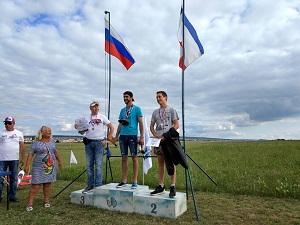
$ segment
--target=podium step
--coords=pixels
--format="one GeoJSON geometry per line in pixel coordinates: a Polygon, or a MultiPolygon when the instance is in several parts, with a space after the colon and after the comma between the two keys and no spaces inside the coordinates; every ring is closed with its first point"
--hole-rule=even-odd
{"type": "Polygon", "coordinates": [[[155,196],[151,196],[150,194],[150,190],[140,193],[135,196],[134,213],[145,214],[159,217],[176,218],[185,212],[187,209],[186,194],[181,192],[177,192],[176,194],[176,198],[170,198],[169,196],[169,192],[166,192],[160,195],[155,196]]]}
{"type": "Polygon", "coordinates": [[[82,191],[85,189],[80,189],[82,190],[75,191],[71,193],[71,203],[79,204],[83,205],[87,205],[94,206],[94,191],[92,191],[88,193],[83,194],[82,191]]]}
{"type": "Polygon", "coordinates": [[[125,187],[121,188],[117,188],[115,187],[119,184],[117,183],[109,183],[111,184],[104,185],[99,187],[95,189],[94,194],[94,206],[99,208],[106,209],[114,211],[130,212],[130,213],[134,212],[134,196],[149,189],[149,186],[139,185],[137,189],[131,189],[131,184],[129,184],[125,187]]]}

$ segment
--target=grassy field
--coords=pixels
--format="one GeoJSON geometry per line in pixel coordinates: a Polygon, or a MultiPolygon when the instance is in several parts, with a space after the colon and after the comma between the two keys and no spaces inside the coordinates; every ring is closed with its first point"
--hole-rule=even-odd
{"type": "MultiPolygon", "coordinates": [[[[289,224],[300,225],[300,141],[260,141],[258,142],[187,142],[187,153],[195,163],[189,160],[190,171],[200,220],[200,224],[289,224]],[[205,171],[219,186],[218,188],[199,168],[205,171]]],[[[56,198],[52,200],[52,206],[49,210],[42,207],[42,192],[37,196],[34,206],[34,211],[29,213],[25,211],[26,203],[30,186],[22,186],[17,193],[21,203],[11,204],[10,210],[6,211],[5,200],[0,205],[0,224],[11,224],[11,218],[15,218],[13,224],[70,224],[76,222],[76,224],[149,224],[153,223],[168,224],[198,224],[189,186],[188,211],[176,219],[157,218],[150,216],[107,211],[87,206],[83,206],[70,203],[70,192],[85,188],[86,174],[84,174],[56,198]]],[[[60,143],[58,147],[63,160],[64,168],[58,175],[58,181],[53,184],[52,197],[85,170],[85,155],[82,143],[60,143]],[[70,150],[72,150],[77,158],[78,164],[70,166],[70,150]]],[[[104,163],[103,172],[105,181],[107,176],[107,183],[121,181],[121,157],[112,157],[110,161],[112,175],[111,177],[109,166],[106,174],[106,164],[104,163]]],[[[145,184],[153,188],[157,185],[157,165],[156,158],[153,158],[153,166],[145,176],[145,184]]],[[[185,171],[178,165],[177,187],[178,191],[185,191],[185,171]]],[[[120,156],[119,148],[110,147],[113,156],[120,156]]],[[[140,158],[140,166],[139,183],[142,184],[142,158],[140,158]]],[[[132,175],[131,162],[127,181],[132,182],[132,175]]],[[[166,175],[165,183],[169,187],[170,181],[166,175]]],[[[27,149],[31,146],[26,144],[27,149]]]]}

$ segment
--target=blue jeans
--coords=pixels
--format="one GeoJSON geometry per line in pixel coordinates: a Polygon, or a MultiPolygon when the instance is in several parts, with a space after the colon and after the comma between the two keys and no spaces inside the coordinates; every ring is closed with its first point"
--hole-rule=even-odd
{"type": "Polygon", "coordinates": [[[132,156],[137,156],[137,150],[138,142],[137,135],[120,135],[119,137],[119,141],[121,153],[122,157],[124,157],[128,156],[128,147],[129,147],[131,155],[132,156]]]}
{"type": "Polygon", "coordinates": [[[95,140],[86,145],[85,146],[86,158],[87,178],[88,176],[87,184],[88,186],[92,186],[97,187],[102,185],[102,170],[103,160],[104,148],[105,147],[100,144],[102,140],[95,140]],[[96,169],[96,173],[95,174],[94,168],[94,164],[96,169]]]}
{"type": "MultiPolygon", "coordinates": [[[[11,161],[0,161],[0,171],[7,171],[7,169],[12,172],[10,176],[9,175],[10,181],[9,192],[8,194],[10,199],[16,197],[17,187],[17,182],[18,168],[19,162],[18,160],[15,160],[11,161]]],[[[4,180],[2,176],[0,179],[0,199],[2,199],[3,184],[4,180]]]]}

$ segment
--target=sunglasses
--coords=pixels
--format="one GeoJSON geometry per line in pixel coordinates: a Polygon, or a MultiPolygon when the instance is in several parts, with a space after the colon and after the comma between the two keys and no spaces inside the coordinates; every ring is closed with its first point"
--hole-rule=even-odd
{"type": "Polygon", "coordinates": [[[11,122],[4,122],[5,125],[11,125],[13,123],[11,122]]]}

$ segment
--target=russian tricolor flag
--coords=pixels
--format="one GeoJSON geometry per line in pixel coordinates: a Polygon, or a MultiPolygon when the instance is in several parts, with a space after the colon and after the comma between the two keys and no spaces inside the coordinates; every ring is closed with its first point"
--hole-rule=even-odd
{"type": "Polygon", "coordinates": [[[135,62],[134,58],[132,56],[123,40],[110,24],[110,33],[109,30],[109,24],[107,20],[105,18],[105,50],[107,53],[112,55],[119,59],[121,62],[126,68],[128,70],[135,62]]]}
{"type": "Polygon", "coordinates": [[[178,33],[178,38],[180,45],[180,54],[179,67],[182,68],[182,61],[184,56],[184,69],[185,69],[193,62],[198,58],[204,54],[204,50],[202,44],[201,44],[196,32],[194,28],[187,18],[183,12],[182,6],[181,8],[180,19],[178,33]],[[183,18],[184,20],[184,41],[185,57],[183,54],[183,18]]]}

